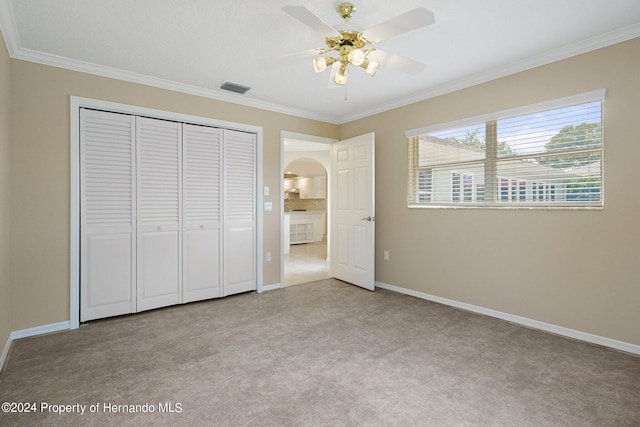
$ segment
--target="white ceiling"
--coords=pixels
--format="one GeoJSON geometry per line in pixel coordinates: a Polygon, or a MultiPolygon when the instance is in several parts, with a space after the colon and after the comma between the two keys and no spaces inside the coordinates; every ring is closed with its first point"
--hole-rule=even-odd
{"type": "Polygon", "coordinates": [[[303,5],[332,26],[342,22],[335,9],[339,1],[317,0],[0,0],[0,26],[11,57],[88,72],[317,119],[338,124],[640,36],[640,0],[354,0],[357,10],[350,24],[365,29],[417,7],[425,7],[435,14],[436,24],[379,43],[375,47],[425,63],[427,68],[418,75],[408,75],[382,66],[373,79],[358,68],[350,72],[346,100],[344,89],[327,89],[328,71],[318,75],[313,72],[310,58],[298,58],[282,62],[257,61],[285,54],[324,46],[323,37],[281,10],[285,4],[303,5]],[[218,89],[222,81],[231,81],[253,88],[243,96],[218,89]]]}

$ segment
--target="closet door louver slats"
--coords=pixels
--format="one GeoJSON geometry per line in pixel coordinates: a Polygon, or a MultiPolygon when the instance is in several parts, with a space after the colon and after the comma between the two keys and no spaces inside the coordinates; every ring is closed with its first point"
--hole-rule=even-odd
{"type": "Polygon", "coordinates": [[[138,151],[139,155],[138,168],[139,192],[139,220],[141,225],[172,226],[178,227],[180,217],[180,177],[181,173],[180,156],[180,123],[143,118],[138,118],[138,151]]]}

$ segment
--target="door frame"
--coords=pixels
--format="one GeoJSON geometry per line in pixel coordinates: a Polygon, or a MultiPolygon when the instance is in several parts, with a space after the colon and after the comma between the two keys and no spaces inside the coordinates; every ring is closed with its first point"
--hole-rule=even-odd
{"type": "Polygon", "coordinates": [[[263,128],[258,126],[232,122],[162,110],[75,96],[70,96],[70,284],[70,316],[69,329],[77,329],[80,324],[80,180],[80,108],[89,108],[114,112],[210,126],[252,133],[256,134],[256,245],[256,291],[261,294],[264,290],[263,283],[263,200],[263,128]]]}
{"type": "MultiPolygon", "coordinates": [[[[269,286],[270,289],[284,288],[284,182],[283,178],[285,170],[284,157],[284,152],[285,140],[292,139],[316,143],[331,144],[338,142],[337,139],[323,137],[312,135],[293,132],[281,130],[280,153],[279,197],[281,217],[280,222],[280,273],[281,283],[269,286]]],[[[327,228],[326,232],[327,236],[327,256],[330,257],[329,246],[331,239],[329,227],[330,215],[329,195],[331,179],[330,174],[330,170],[327,170],[327,228]]]]}

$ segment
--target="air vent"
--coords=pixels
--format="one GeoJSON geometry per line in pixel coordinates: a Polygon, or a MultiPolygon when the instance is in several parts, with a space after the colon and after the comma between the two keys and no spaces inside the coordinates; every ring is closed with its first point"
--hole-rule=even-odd
{"type": "Polygon", "coordinates": [[[226,81],[221,84],[220,89],[226,90],[229,91],[240,94],[243,94],[252,88],[249,87],[234,83],[226,81]]]}

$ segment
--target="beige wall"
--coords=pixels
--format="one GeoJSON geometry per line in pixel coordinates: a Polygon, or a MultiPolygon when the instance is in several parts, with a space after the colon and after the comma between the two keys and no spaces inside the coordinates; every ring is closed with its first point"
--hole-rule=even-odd
{"type": "Polygon", "coordinates": [[[376,280],[385,283],[635,344],[640,344],[640,199],[635,188],[640,180],[640,134],[637,129],[640,112],[640,38],[630,41],[350,123],[340,127],[340,139],[372,131],[376,132],[376,280]],[[407,147],[404,134],[406,130],[600,89],[608,89],[604,106],[605,156],[604,169],[604,210],[595,211],[408,209],[406,203],[407,147]],[[390,250],[390,261],[382,260],[382,250],[390,250]]]}
{"type": "Polygon", "coordinates": [[[9,162],[10,148],[10,60],[5,47],[4,40],[0,32],[0,354],[3,349],[11,331],[11,320],[9,262],[9,190],[10,166],[9,162]]]}
{"type": "Polygon", "coordinates": [[[12,328],[16,330],[69,320],[69,183],[70,176],[69,145],[69,96],[73,95],[260,126],[264,128],[264,185],[270,186],[272,194],[264,199],[274,203],[274,212],[264,214],[264,251],[273,253],[272,262],[264,264],[264,285],[280,283],[280,232],[279,191],[273,191],[280,188],[280,130],[332,138],[337,138],[338,126],[169,91],[12,59],[12,104],[11,127],[13,137],[11,154],[12,188],[11,220],[12,236],[11,256],[12,328]]]}
{"type": "MultiPolygon", "coordinates": [[[[265,264],[264,285],[280,283],[280,239],[278,191],[280,180],[280,130],[342,139],[372,131],[376,131],[377,280],[383,282],[639,345],[640,302],[640,228],[637,222],[640,199],[635,196],[633,184],[640,181],[640,146],[635,128],[640,97],[639,61],[640,39],[631,41],[357,121],[338,126],[21,61],[11,60],[11,258],[11,329],[16,330],[69,320],[69,95],[74,95],[237,122],[264,127],[264,184],[272,187],[273,214],[265,213],[264,250],[272,252],[274,261],[265,264]],[[406,209],[406,130],[598,89],[608,89],[604,112],[605,136],[605,209],[600,211],[414,210],[406,209]],[[383,262],[381,253],[389,249],[392,259],[383,262]]],[[[0,121],[6,121],[7,57],[0,54],[0,121]]],[[[0,162],[6,163],[6,135],[0,134],[0,162]]],[[[10,328],[5,315],[0,315],[0,340],[10,328]]],[[[5,240],[1,241],[0,250],[7,250],[5,240]]],[[[3,285],[1,297],[9,292],[3,285]]]]}

